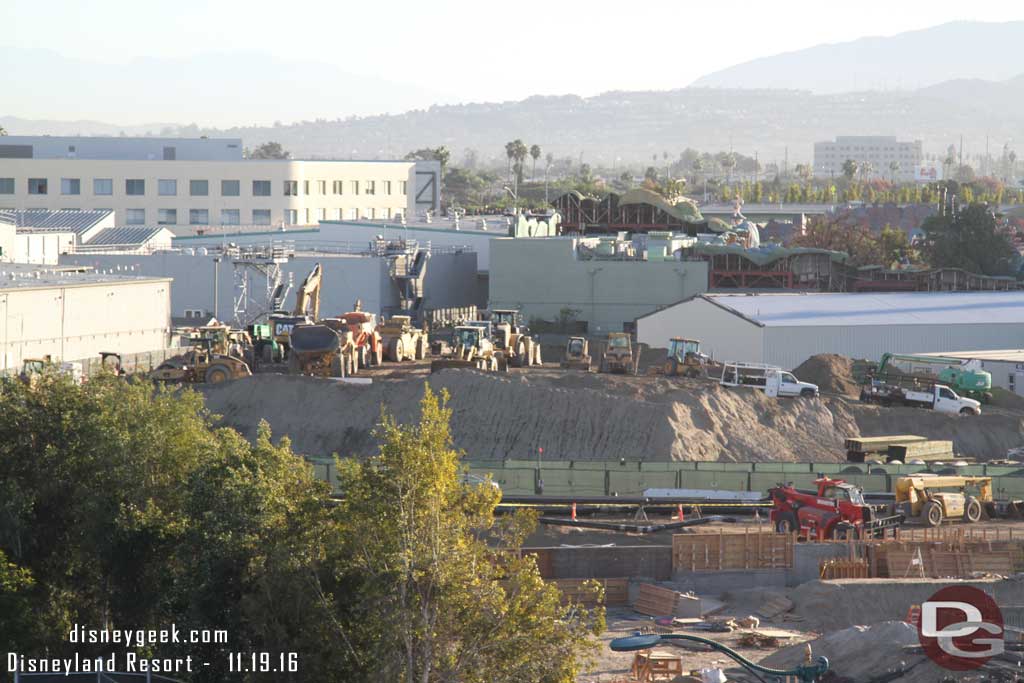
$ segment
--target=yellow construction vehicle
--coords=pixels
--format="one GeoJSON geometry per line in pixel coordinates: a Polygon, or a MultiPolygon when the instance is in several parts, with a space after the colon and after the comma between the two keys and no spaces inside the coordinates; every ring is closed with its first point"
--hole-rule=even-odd
{"type": "Polygon", "coordinates": [[[319,320],[320,298],[322,279],[322,266],[317,262],[296,291],[295,304],[291,312],[283,311],[278,311],[270,315],[268,319],[273,340],[279,348],[281,356],[286,358],[290,345],[290,334],[293,327],[300,324],[311,324],[319,320]]]}
{"type": "Polygon", "coordinates": [[[296,325],[291,332],[291,351],[288,361],[289,373],[326,377],[345,377],[352,373],[352,364],[354,357],[352,352],[351,334],[346,330],[340,332],[325,324],[296,325]]]}
{"type": "Polygon", "coordinates": [[[490,321],[493,327],[493,335],[492,339],[496,347],[501,350],[512,366],[518,367],[537,366],[542,365],[541,348],[540,342],[529,335],[529,329],[522,323],[520,311],[513,309],[493,309],[490,313],[490,321]]]}
{"type": "Polygon", "coordinates": [[[124,368],[121,355],[115,352],[100,352],[100,365],[103,370],[118,376],[123,376],[127,373],[124,368]]]}
{"type": "Polygon", "coordinates": [[[82,384],[85,378],[81,363],[73,362],[62,362],[58,363],[53,360],[51,355],[48,354],[40,358],[27,358],[23,359],[22,369],[18,376],[20,381],[32,387],[36,386],[40,377],[49,370],[70,377],[75,384],[82,384]]]}
{"type": "Polygon", "coordinates": [[[921,522],[933,527],[939,526],[944,520],[961,520],[970,524],[981,520],[984,510],[993,506],[992,477],[912,475],[898,478],[895,489],[895,511],[903,514],[908,521],[921,522]]]}
{"type": "Polygon", "coordinates": [[[491,371],[506,371],[508,367],[507,359],[500,351],[496,350],[489,334],[489,325],[485,324],[455,326],[451,344],[444,344],[440,347],[441,357],[433,360],[431,364],[431,372],[449,368],[472,368],[491,371]]]}
{"type": "Polygon", "coordinates": [[[429,349],[429,341],[427,331],[415,328],[412,324],[411,317],[407,315],[395,315],[387,319],[377,326],[383,345],[385,359],[394,362],[400,362],[404,360],[421,360],[425,358],[429,349]]]}
{"type": "Polygon", "coordinates": [[[214,350],[218,343],[214,338],[204,337],[196,339],[188,350],[181,354],[166,360],[149,374],[149,378],[155,381],[171,383],[208,383],[213,384],[249,376],[252,374],[249,365],[239,357],[225,353],[221,353],[214,350]]]}
{"type": "Polygon", "coordinates": [[[634,370],[634,360],[631,345],[631,339],[629,334],[620,332],[613,332],[608,334],[605,344],[602,357],[600,371],[604,373],[623,373],[632,374],[634,370]]]}
{"type": "Polygon", "coordinates": [[[559,366],[564,369],[575,369],[589,372],[592,360],[589,354],[589,349],[588,340],[584,337],[570,337],[567,341],[564,356],[559,366]]]}
{"type": "Polygon", "coordinates": [[[697,378],[705,371],[708,363],[708,357],[700,352],[700,341],[677,337],[671,339],[668,349],[666,361],[664,367],[664,374],[668,376],[676,376],[681,375],[686,377],[697,378]]]}

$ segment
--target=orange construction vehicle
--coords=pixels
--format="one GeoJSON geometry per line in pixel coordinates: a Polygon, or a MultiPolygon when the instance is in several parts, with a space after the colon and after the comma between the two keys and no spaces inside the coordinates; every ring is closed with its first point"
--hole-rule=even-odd
{"type": "Polygon", "coordinates": [[[886,530],[900,525],[904,520],[903,515],[888,516],[886,506],[867,504],[861,488],[841,480],[824,477],[816,480],[817,491],[801,491],[790,485],[781,485],[769,490],[773,505],[769,518],[779,533],[797,533],[800,538],[817,540],[874,537],[884,536],[886,530]]]}
{"type": "Polygon", "coordinates": [[[355,351],[358,367],[363,368],[369,367],[371,363],[378,366],[382,364],[384,352],[384,346],[382,338],[377,329],[377,319],[375,314],[362,311],[361,306],[361,301],[356,301],[354,310],[340,316],[351,333],[355,351]]]}

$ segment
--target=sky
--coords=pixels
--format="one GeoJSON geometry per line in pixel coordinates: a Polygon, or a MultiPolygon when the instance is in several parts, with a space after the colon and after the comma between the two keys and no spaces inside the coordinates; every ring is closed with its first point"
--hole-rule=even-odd
{"type": "MultiPolygon", "coordinates": [[[[88,62],[123,63],[137,57],[181,58],[209,52],[263,52],[285,61],[322,61],[354,74],[417,87],[449,102],[517,100],[534,94],[576,94],[586,96],[609,90],[671,89],[685,86],[701,75],[747,60],[822,43],[850,40],[869,35],[888,35],[961,19],[996,21],[1024,19],[1024,4],[1002,0],[991,0],[980,9],[962,0],[861,0],[853,5],[823,3],[818,0],[779,0],[769,3],[729,0],[708,3],[679,0],[651,0],[641,3],[564,0],[518,0],[511,4],[476,0],[303,0],[299,2],[252,0],[179,0],[159,3],[134,0],[1,0],[0,9],[0,47],[45,48],[88,62]]],[[[59,119],[77,118],[77,103],[62,101],[59,119]]],[[[0,102],[0,114],[22,115],[20,105],[0,102]]],[[[41,112],[37,105],[23,111],[41,112]]]]}

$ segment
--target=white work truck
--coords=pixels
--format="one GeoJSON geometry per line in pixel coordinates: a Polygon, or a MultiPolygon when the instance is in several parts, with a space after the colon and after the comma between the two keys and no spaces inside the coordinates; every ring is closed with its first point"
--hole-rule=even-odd
{"type": "Polygon", "coordinates": [[[782,370],[779,366],[756,363],[725,362],[719,384],[728,387],[746,387],[758,389],[764,391],[767,396],[776,397],[794,397],[813,398],[819,395],[819,389],[817,385],[800,381],[790,372],[782,370]]]}
{"type": "Polygon", "coordinates": [[[876,403],[886,406],[899,405],[924,408],[952,414],[969,415],[981,415],[981,405],[979,401],[960,396],[947,386],[914,380],[900,383],[876,379],[861,390],[860,401],[876,403]]]}

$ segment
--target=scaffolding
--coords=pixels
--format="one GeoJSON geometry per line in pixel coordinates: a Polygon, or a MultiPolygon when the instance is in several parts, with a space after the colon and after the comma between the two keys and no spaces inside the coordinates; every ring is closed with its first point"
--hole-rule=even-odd
{"type": "Polygon", "coordinates": [[[231,258],[233,269],[233,323],[235,327],[243,328],[282,308],[283,303],[293,285],[293,274],[283,274],[280,266],[294,256],[294,244],[285,242],[273,242],[266,245],[229,246],[225,250],[225,256],[231,258]]]}

